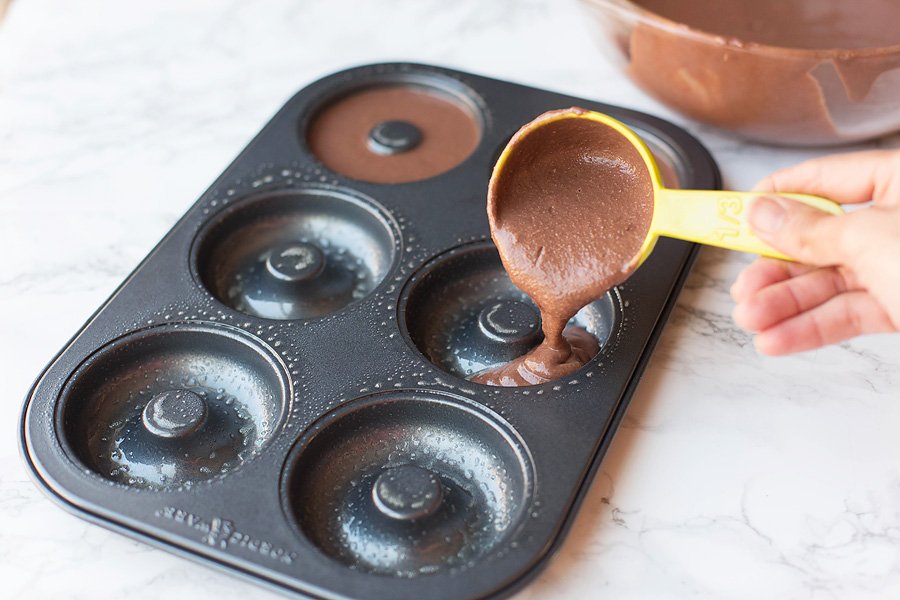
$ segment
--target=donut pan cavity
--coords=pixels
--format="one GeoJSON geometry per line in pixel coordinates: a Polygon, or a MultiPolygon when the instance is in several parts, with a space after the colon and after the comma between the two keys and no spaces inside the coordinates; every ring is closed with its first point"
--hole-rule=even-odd
{"type": "Polygon", "coordinates": [[[531,301],[509,282],[493,246],[485,212],[486,188],[494,161],[515,130],[544,111],[575,105],[608,113],[635,128],[665,166],[669,182],[700,189],[719,186],[717,166],[695,139],[669,123],[634,111],[427,65],[382,63],[338,72],[306,87],[290,100],[38,377],[26,400],[21,426],[23,454],[36,482],[63,507],[91,521],[277,589],[313,598],[480,598],[508,596],[535,576],[561,542],[622,417],[694,259],[696,245],[664,239],[631,279],[584,309],[572,320],[598,338],[601,350],[585,367],[563,380],[526,388],[494,388],[468,382],[468,376],[521,355],[541,341],[539,315],[531,301]]]}

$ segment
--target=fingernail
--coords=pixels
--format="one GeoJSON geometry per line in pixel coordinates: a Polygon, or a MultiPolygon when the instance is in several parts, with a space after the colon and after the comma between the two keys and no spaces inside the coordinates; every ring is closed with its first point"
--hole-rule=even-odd
{"type": "Polygon", "coordinates": [[[786,210],[779,202],[771,197],[766,196],[762,196],[753,201],[748,214],[748,219],[752,228],[757,231],[773,233],[779,229],[784,221],[786,210]]]}

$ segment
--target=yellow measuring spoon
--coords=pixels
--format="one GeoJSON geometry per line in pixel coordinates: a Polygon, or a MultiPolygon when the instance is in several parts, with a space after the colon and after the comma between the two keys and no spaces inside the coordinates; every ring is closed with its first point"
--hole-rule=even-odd
{"type": "MultiPolygon", "coordinates": [[[[617,131],[637,149],[652,180],[653,192],[653,213],[649,230],[639,251],[631,262],[632,268],[637,268],[651,253],[658,238],[663,236],[783,259],[791,260],[755,236],[750,229],[746,217],[746,211],[752,200],[762,194],[750,192],[671,189],[664,187],[659,167],[650,150],[640,137],[624,124],[604,114],[576,109],[546,114],[525,127],[516,137],[527,135],[529,127],[539,128],[562,119],[589,119],[617,131]]],[[[833,214],[842,214],[841,206],[829,200],[809,195],[788,193],[779,195],[833,214]]],[[[515,145],[510,143],[501,155],[495,167],[495,178],[503,167],[515,145]]]]}

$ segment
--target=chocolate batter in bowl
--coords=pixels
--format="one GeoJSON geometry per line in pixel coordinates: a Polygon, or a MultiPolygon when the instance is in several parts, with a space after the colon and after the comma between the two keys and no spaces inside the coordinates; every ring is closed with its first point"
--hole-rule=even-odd
{"type": "Polygon", "coordinates": [[[736,132],[748,138],[771,143],[791,145],[820,145],[839,144],[878,136],[900,129],[900,3],[890,0],[788,0],[583,0],[593,15],[607,50],[622,63],[627,74],[651,95],[688,116],[736,132]]]}
{"type": "Polygon", "coordinates": [[[306,133],[307,143],[314,156],[328,168],[352,179],[380,183],[401,183],[426,179],[450,170],[464,161],[477,147],[482,135],[482,120],[473,101],[462,92],[417,80],[408,82],[390,82],[353,90],[320,109],[313,118],[306,133]]]}

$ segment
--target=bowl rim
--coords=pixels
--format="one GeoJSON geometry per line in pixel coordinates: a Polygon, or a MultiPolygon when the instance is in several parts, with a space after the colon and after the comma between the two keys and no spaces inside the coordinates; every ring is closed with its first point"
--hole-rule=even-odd
{"type": "Polygon", "coordinates": [[[797,58],[851,60],[896,55],[899,63],[896,68],[900,67],[900,44],[889,46],[847,49],[835,48],[812,49],[806,48],[796,48],[745,41],[738,38],[725,36],[698,29],[665,17],[627,0],[581,0],[584,4],[603,9],[609,9],[637,20],[645,24],[683,36],[732,50],[756,53],[785,55],[797,58]]]}

